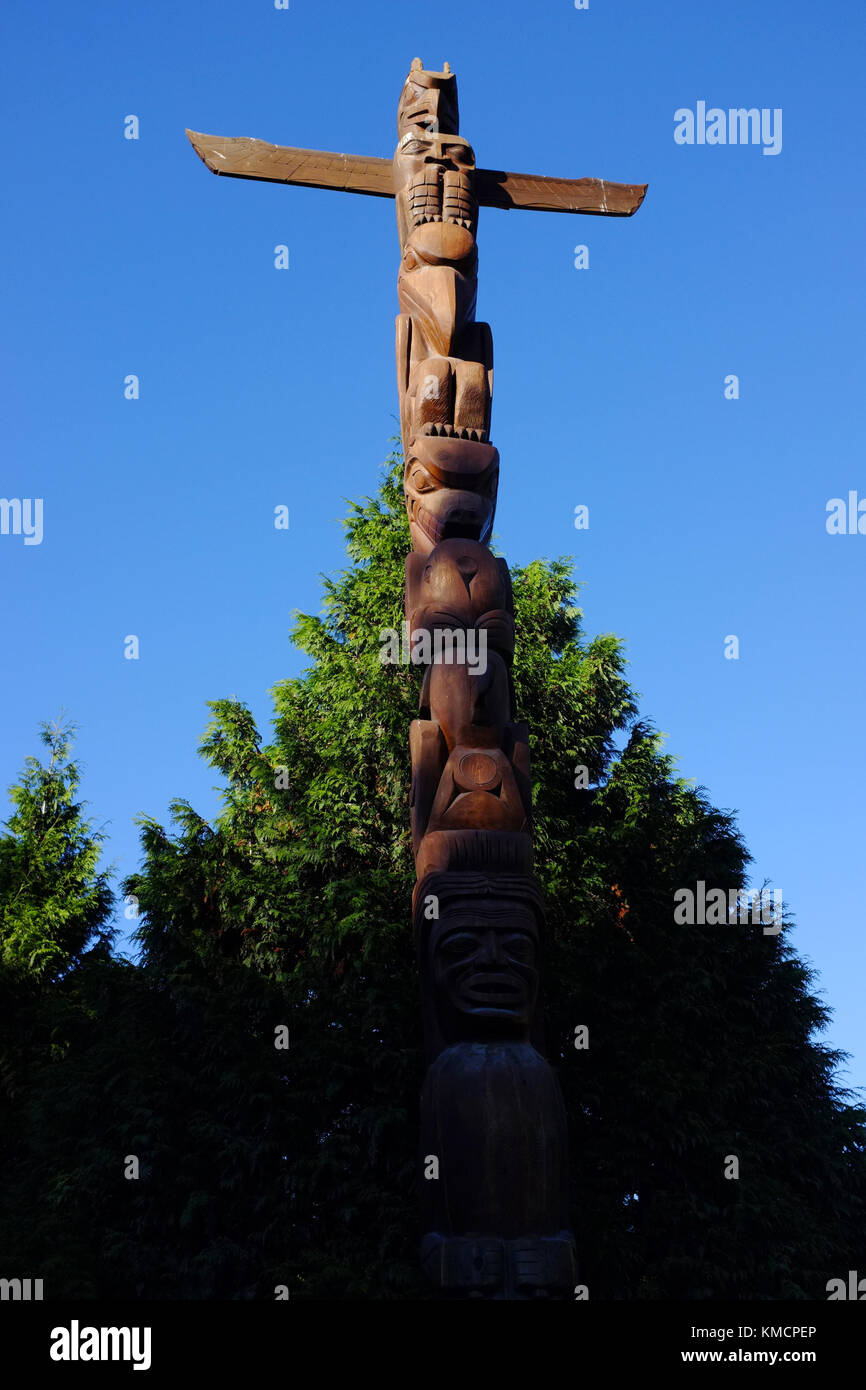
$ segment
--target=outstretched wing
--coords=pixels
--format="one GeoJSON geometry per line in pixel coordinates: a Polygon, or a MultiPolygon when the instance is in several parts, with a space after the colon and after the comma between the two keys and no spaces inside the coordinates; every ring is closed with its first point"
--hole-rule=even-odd
{"type": "Polygon", "coordinates": [[[475,178],[475,190],[479,205],[511,209],[521,209],[614,216],[631,216],[638,210],[649,186],[614,183],[595,178],[569,179],[521,174],[495,170],[478,169],[475,178]]]}
{"type": "MultiPolygon", "coordinates": [[[[282,146],[247,137],[221,137],[186,130],[194,149],[209,169],[215,174],[386,197],[394,197],[392,160],[384,158],[343,154],[282,146]]],[[[574,179],[552,178],[478,168],[474,181],[476,196],[481,206],[630,217],[641,205],[648,186],[613,183],[593,178],[574,179]]]]}
{"type": "Polygon", "coordinates": [[[387,197],[394,197],[392,163],[390,159],[342,154],[275,145],[257,139],[214,136],[186,130],[187,135],[196,152],[210,170],[216,174],[387,197]]]}

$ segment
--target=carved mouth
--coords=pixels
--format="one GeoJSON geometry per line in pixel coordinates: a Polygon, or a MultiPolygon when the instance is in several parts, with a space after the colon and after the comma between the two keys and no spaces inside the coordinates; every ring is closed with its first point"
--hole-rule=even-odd
{"type": "Polygon", "coordinates": [[[413,504],[410,517],[435,544],[445,539],[475,540],[484,543],[492,527],[492,517],[489,503],[485,499],[469,494],[470,501],[461,505],[452,503],[451,508],[442,512],[434,512],[414,499],[409,499],[413,504]]]}
{"type": "Polygon", "coordinates": [[[475,207],[471,181],[465,174],[445,169],[441,166],[432,165],[425,168],[409,188],[409,208],[413,226],[429,223],[446,222],[472,230],[475,207]]]}
{"type": "Polygon", "coordinates": [[[510,1009],[522,1001],[525,996],[525,991],[521,984],[505,973],[473,975],[460,991],[466,1001],[471,1004],[510,1009]]]}
{"type": "Polygon", "coordinates": [[[446,521],[441,532],[443,539],[476,539],[478,535],[478,525],[458,521],[446,521]]]}
{"type": "Polygon", "coordinates": [[[443,217],[442,215],[425,213],[413,218],[413,225],[416,226],[428,223],[440,223],[447,222],[464,227],[468,230],[471,230],[472,226],[471,220],[465,218],[443,217]]]}
{"type": "Polygon", "coordinates": [[[483,429],[458,427],[451,424],[427,422],[419,428],[418,433],[428,435],[471,440],[483,443],[489,442],[487,431],[483,429]]]}

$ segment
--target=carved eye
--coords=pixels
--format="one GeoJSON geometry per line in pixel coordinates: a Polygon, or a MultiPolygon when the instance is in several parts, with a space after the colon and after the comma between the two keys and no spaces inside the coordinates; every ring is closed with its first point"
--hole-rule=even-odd
{"type": "Polygon", "coordinates": [[[401,153],[412,156],[426,153],[430,146],[429,142],[418,138],[409,140],[401,147],[401,153]]]}
{"type": "Polygon", "coordinates": [[[420,493],[425,493],[435,489],[435,483],[424,467],[418,466],[412,472],[410,476],[410,484],[414,490],[420,493]]]}
{"type": "Polygon", "coordinates": [[[512,959],[526,963],[530,962],[534,959],[535,949],[532,939],[527,935],[520,933],[508,935],[505,939],[505,947],[508,954],[512,959]]]}
{"type": "Polygon", "coordinates": [[[467,959],[472,957],[478,949],[478,943],[475,937],[467,934],[455,934],[448,937],[439,948],[442,954],[452,960],[467,959]]]}
{"type": "Polygon", "coordinates": [[[411,271],[419,267],[421,263],[415,251],[411,247],[407,247],[403,257],[403,266],[406,271],[411,271]]]}

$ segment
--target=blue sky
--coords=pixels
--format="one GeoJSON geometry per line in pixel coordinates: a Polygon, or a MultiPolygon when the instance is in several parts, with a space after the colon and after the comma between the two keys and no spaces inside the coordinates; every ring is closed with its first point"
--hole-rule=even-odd
{"type": "Polygon", "coordinates": [[[835,1013],[828,1040],[854,1054],[842,1079],[866,1086],[864,882],[864,535],[828,535],[827,501],[866,489],[863,455],[863,191],[862,70],[866,15],[859,0],[649,4],[644,0],[488,4],[442,0],[430,6],[295,0],[282,12],[272,2],[70,6],[52,1],[3,16],[6,317],[1,495],[44,499],[43,543],[0,535],[5,644],[0,775],[8,786],[37,744],[37,724],[62,710],[78,723],[85,792],[120,877],[138,864],[137,812],[163,817],[176,795],[214,812],[214,777],[195,753],[209,699],[233,695],[247,701],[267,731],[270,687],[306,664],[286,640],[294,611],[320,610],[320,574],[342,568],[344,501],[374,491],[397,415],[393,335],[398,240],[389,201],[213,178],[190,150],[183,128],[390,157],[398,94],[413,56],[458,72],[462,128],[483,166],[651,184],[644,206],[632,221],[482,211],[479,315],[493,324],[496,358],[493,435],[503,457],[496,539],[511,563],[574,553],[588,633],[614,631],[624,639],[643,714],[665,732],[681,771],[737,816],[754,858],[754,880],[779,887],[797,922],[793,943],[820,972],[820,989],[835,1013]],[[674,143],[674,111],[698,105],[783,110],[782,149],[674,143]],[[273,529],[275,505],[290,507],[290,530],[273,529]],[[140,637],[140,660],[123,659],[125,635],[140,637]],[[289,246],[290,270],[274,269],[275,245],[289,246]],[[140,399],[124,399],[124,378],[140,377],[140,399]],[[573,528],[576,505],[589,506],[589,530],[573,528]],[[139,116],[140,139],[123,139],[127,115],[139,116]],[[589,246],[589,269],[574,269],[575,245],[589,246]],[[724,399],[727,375],[739,376],[739,400],[724,399]],[[739,636],[739,660],[724,659],[727,635],[739,636]]]}

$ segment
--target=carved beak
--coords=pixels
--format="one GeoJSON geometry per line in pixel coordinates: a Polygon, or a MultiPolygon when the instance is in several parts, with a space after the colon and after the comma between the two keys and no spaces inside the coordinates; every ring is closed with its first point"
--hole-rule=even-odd
{"type": "Polygon", "coordinates": [[[421,266],[410,272],[401,272],[398,282],[398,292],[402,311],[419,320],[424,337],[432,352],[447,357],[454,355],[454,344],[469,321],[473,318],[477,293],[477,281],[462,275],[452,267],[441,266],[421,266]]]}

